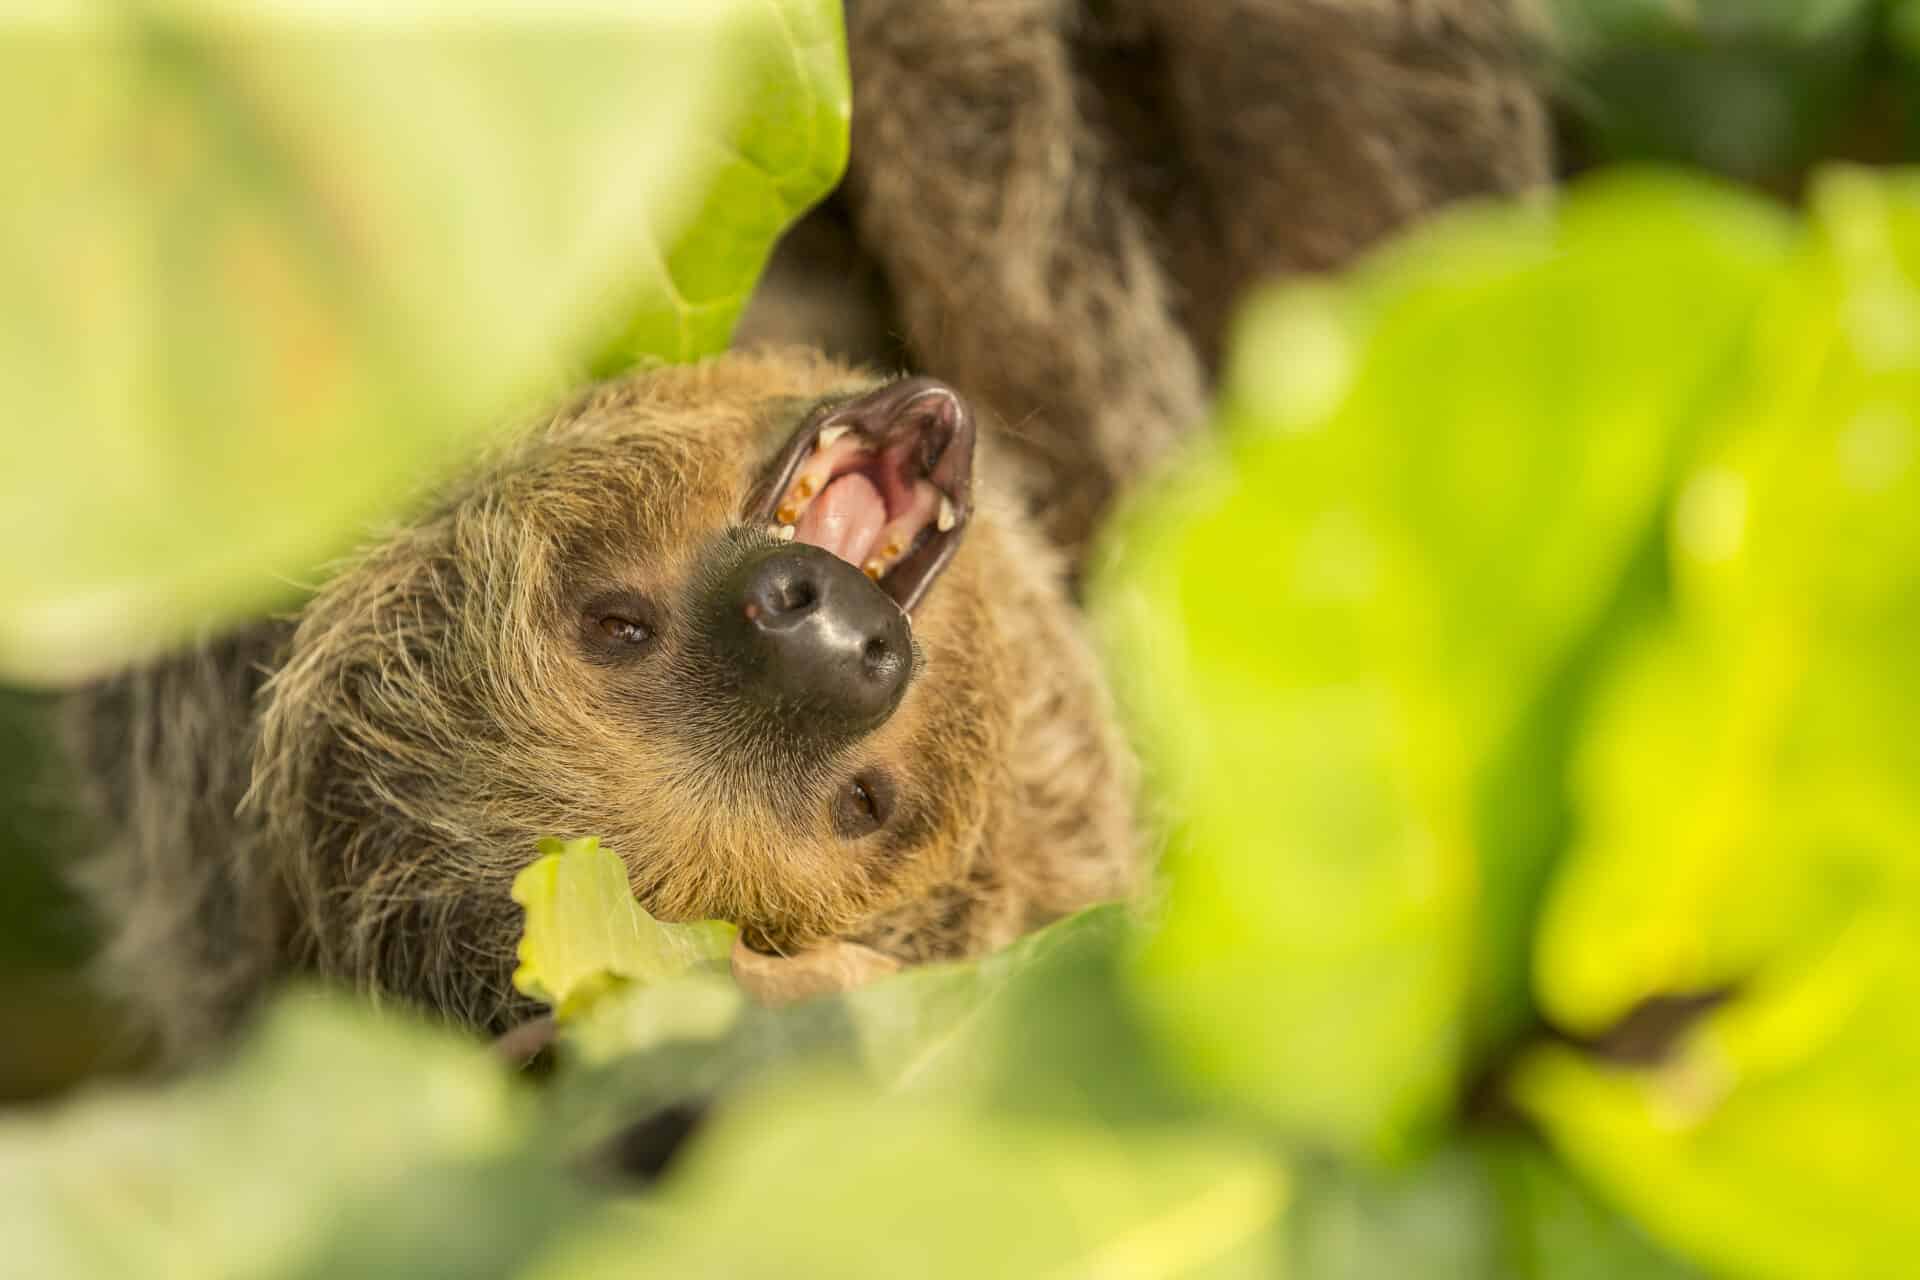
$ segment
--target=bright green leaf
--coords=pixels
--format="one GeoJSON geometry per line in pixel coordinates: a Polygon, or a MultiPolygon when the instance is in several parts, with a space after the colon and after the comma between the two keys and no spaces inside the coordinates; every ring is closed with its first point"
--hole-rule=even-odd
{"type": "Polygon", "coordinates": [[[1538,947],[1538,990],[1549,1016],[1566,1029],[1597,1035],[1651,998],[1724,990],[1731,998],[1676,1038],[1655,1066],[1630,1067],[1563,1048],[1543,1049],[1522,1065],[1515,1093],[1577,1167],[1671,1244],[1708,1263],[1759,1276],[1906,1274],[1920,1249],[1920,1107],[1912,1088],[1920,1056],[1920,671],[1913,659],[1920,608],[1920,177],[1837,171],[1818,185],[1805,254],[1764,318],[1743,404],[1682,485],[1668,532],[1676,599],[1626,653],[1598,706],[1575,778],[1584,831],[1549,900],[1538,947]]]}
{"type": "Polygon", "coordinates": [[[589,362],[692,358],[721,348],[778,231],[836,180],[846,157],[848,98],[838,0],[681,0],[637,6],[498,0],[459,13],[411,0],[371,7],[185,0],[137,5],[40,5],[0,12],[0,115],[12,124],[0,161],[0,419],[0,675],[41,681],[81,676],[296,597],[299,585],[481,440],[581,378],[589,362]]]}
{"type": "Polygon", "coordinates": [[[1528,939],[1534,901],[1561,838],[1558,778],[1575,702],[1564,689],[1625,600],[1672,479],[1713,406],[1785,243],[1780,219],[1747,200],[1682,180],[1630,177],[1582,187],[1555,210],[1478,209],[1410,237],[1342,285],[1296,287],[1258,300],[1241,324],[1226,399],[1227,448],[1157,486],[1127,519],[1112,570],[1095,585],[1097,610],[1142,741],[1184,822],[1170,854],[1172,903],[1139,968],[1139,992],[1167,1047],[1207,1087],[1346,1152],[1402,1152],[1441,1121],[1470,1044],[1495,1043],[1525,1019],[1528,939]]]}
{"type": "MultiPolygon", "coordinates": [[[[552,1005],[559,1020],[577,1020],[610,991],[628,984],[646,985],[664,983],[700,971],[724,968],[737,930],[719,921],[675,925],[654,920],[634,899],[624,862],[592,837],[563,842],[549,837],[538,842],[542,856],[515,876],[511,897],[526,911],[526,922],[518,948],[519,966],[512,977],[518,990],[552,1005]]],[[[728,1021],[709,999],[687,1016],[702,1027],[728,1021]]]]}

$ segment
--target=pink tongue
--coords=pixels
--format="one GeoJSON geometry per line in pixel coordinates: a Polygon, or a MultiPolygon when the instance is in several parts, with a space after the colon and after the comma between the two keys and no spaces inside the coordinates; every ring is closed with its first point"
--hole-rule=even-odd
{"type": "Polygon", "coordinates": [[[855,472],[836,477],[807,508],[796,525],[796,540],[822,547],[859,568],[865,564],[886,521],[886,506],[878,490],[865,476],[855,472]]]}

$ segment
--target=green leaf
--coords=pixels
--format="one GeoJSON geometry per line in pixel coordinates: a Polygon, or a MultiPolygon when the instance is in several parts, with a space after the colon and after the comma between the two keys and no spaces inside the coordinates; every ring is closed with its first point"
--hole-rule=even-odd
{"type": "Polygon", "coordinates": [[[162,1092],[127,1090],[94,1096],[48,1112],[0,1117],[0,1227],[10,1269],[40,1277],[249,1277],[293,1273],[334,1244],[344,1205],[384,1203],[383,1229],[397,1241],[433,1213],[416,1177],[462,1177],[467,1208],[532,1239],[562,1220],[561,1200],[522,1183],[555,1183],[558,1171],[524,1154],[530,1113],[516,1085],[474,1042],[329,998],[306,996],[282,1001],[238,1057],[216,1073],[194,1076],[162,1092]],[[488,1177],[512,1156],[528,1177],[488,1177]]]}
{"type": "Polygon", "coordinates": [[[1390,1171],[1370,1170],[1327,1161],[1304,1161],[1297,1170],[1298,1196],[1290,1214],[1289,1253],[1291,1273],[1300,1280],[1396,1280],[1417,1275],[1422,1280],[1519,1280],[1502,1262],[1498,1200],[1485,1171],[1469,1150],[1448,1146],[1405,1168],[1390,1171]]]}
{"type": "Polygon", "coordinates": [[[1534,1139],[1505,1135],[1475,1143],[1473,1150],[1500,1199],[1503,1273],[1527,1280],[1703,1280],[1706,1274],[1660,1250],[1637,1225],[1597,1197],[1534,1139]]]}
{"type": "Polygon", "coordinates": [[[1129,909],[1107,905],[1058,921],[1002,951],[970,961],[914,967],[860,989],[777,1008],[738,1007],[738,995],[720,979],[699,975],[602,999],[587,1019],[568,1028],[569,1071],[550,1086],[548,1128],[574,1149],[592,1149],[637,1116],[693,1098],[722,1097],[797,1069],[826,1066],[855,1075],[885,1095],[947,1101],[964,1100],[1050,1121],[1138,1127],[1195,1121],[1202,1116],[1166,1072],[1149,1036],[1123,998],[1124,961],[1139,940],[1129,909]]]}
{"type": "Polygon", "coordinates": [[[1700,1272],[1660,1251],[1635,1225],[1579,1184],[1536,1140],[1505,1129],[1490,1135],[1460,1136],[1408,1167],[1379,1171],[1311,1157],[1295,1164],[1297,1194],[1289,1214],[1289,1260],[1297,1280],[1521,1280],[1702,1280],[1700,1272]]]}
{"type": "Polygon", "coordinates": [[[991,1097],[999,1104],[1061,1115],[1084,1110],[1089,1118],[1114,1119],[1116,1113],[1156,1105],[1149,1043],[1126,1020],[1117,967],[1140,936],[1129,907],[1115,904],[1087,909],[1035,932],[1000,951],[968,961],[912,967],[840,998],[854,1036],[858,1060],[871,1078],[892,1092],[946,1096],[965,1093],[991,1097]]]}
{"type": "MultiPolygon", "coordinates": [[[[625,863],[592,836],[565,842],[550,837],[539,841],[540,857],[515,876],[511,897],[526,910],[526,922],[518,948],[519,966],[512,977],[517,989],[552,1006],[561,1021],[577,1020],[609,992],[628,984],[648,985],[666,982],[702,970],[724,970],[737,930],[721,921],[674,925],[654,920],[634,899],[625,863]]],[[[716,1011],[713,1000],[689,1016],[702,1025],[727,1021],[728,1004],[716,1011]]]]}
{"type": "Polygon", "coordinates": [[[1561,97],[1585,131],[1576,149],[1614,160],[1683,162],[1791,188],[1798,170],[1831,150],[1851,114],[1861,112],[1879,69],[1873,45],[1882,6],[1874,0],[1547,0],[1548,32],[1558,55],[1561,97]]]}
{"type": "Polygon", "coordinates": [[[733,1102],[685,1155],[647,1213],[611,1215],[600,1232],[571,1241],[528,1275],[536,1279],[661,1274],[856,1278],[1107,1275],[1150,1277],[1275,1277],[1288,1182],[1283,1171],[1256,1147],[1205,1133],[1126,1135],[901,1098],[875,1100],[863,1089],[818,1082],[733,1102]]]}
{"type": "Polygon", "coordinates": [[[1552,893],[1538,943],[1538,986],[1544,1008],[1561,1027],[1596,1036],[1648,999],[1725,989],[1732,997],[1674,1037],[1652,1065],[1630,1065],[1562,1047],[1541,1049],[1521,1066],[1514,1093],[1577,1167],[1664,1239],[1706,1263],[1753,1275],[1904,1274],[1920,1249],[1920,1106],[1911,1087],[1920,1056],[1920,671],[1912,660],[1920,602],[1920,176],[1836,171],[1817,186],[1806,250],[1763,320],[1742,406],[1684,482],[1668,530],[1675,603],[1624,653],[1599,705],[1575,775],[1583,835],[1552,893]]]}
{"type": "Polygon", "coordinates": [[[1393,1155],[1425,1141],[1450,1107],[1469,1046],[1493,1045],[1526,1019],[1526,963],[1532,907],[1560,843],[1559,772],[1594,636],[1631,611],[1643,546],[1786,246],[1780,219],[1751,201],[1677,178],[1631,177],[1585,185],[1554,210],[1479,209],[1412,236],[1341,285],[1295,287],[1258,299],[1241,323],[1224,404],[1228,444],[1155,487],[1131,512],[1093,598],[1139,740],[1182,823],[1168,857],[1173,887],[1164,927],[1146,946],[1137,974],[1140,998],[1166,1049],[1204,1089],[1350,1154],[1393,1155]]]}
{"type": "Polygon", "coordinates": [[[0,557],[0,676],[41,681],[79,677],[298,597],[298,586],[486,438],[580,379],[588,364],[690,358],[720,350],[778,231],[836,180],[845,160],[849,97],[835,0],[681,0],[637,6],[497,0],[462,16],[413,0],[380,6],[379,21],[329,5],[209,3],[37,6],[0,15],[0,111],[16,125],[0,155],[0,186],[9,192],[0,256],[0,542],[20,553],[0,557]]]}

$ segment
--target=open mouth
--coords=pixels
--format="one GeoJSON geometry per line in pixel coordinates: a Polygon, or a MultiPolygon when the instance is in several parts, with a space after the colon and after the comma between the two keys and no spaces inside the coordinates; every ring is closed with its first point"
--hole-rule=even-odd
{"type": "Polygon", "coordinates": [[[903,610],[912,610],[954,555],[969,518],[974,425],[966,404],[949,386],[929,377],[903,379],[811,416],[780,453],[748,505],[748,519],[767,523],[776,537],[816,545],[861,569],[903,610]]]}

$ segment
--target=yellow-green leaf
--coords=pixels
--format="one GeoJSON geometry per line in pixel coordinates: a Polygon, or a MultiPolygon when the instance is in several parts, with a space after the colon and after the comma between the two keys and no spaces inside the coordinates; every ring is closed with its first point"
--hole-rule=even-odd
{"type": "Polygon", "coordinates": [[[1137,988],[1169,1051],[1203,1088],[1348,1152],[1399,1155],[1431,1134],[1453,1101],[1470,1046],[1496,1043],[1526,1020],[1528,942],[1536,897],[1558,848],[1559,769],[1575,700],[1562,695],[1625,596],[1668,489],[1786,248],[1783,222],[1768,209],[1702,183],[1645,176],[1590,183],[1555,209],[1476,209],[1410,237],[1343,282],[1290,288],[1258,299],[1242,318],[1225,403],[1226,446],[1149,489],[1130,515],[1094,598],[1138,734],[1179,817],[1165,926],[1144,948],[1137,988]]]}
{"type": "Polygon", "coordinates": [[[549,837],[538,844],[542,856],[515,876],[511,897],[526,911],[526,923],[518,948],[519,966],[512,977],[518,989],[553,1006],[558,1019],[575,1020],[611,990],[626,984],[656,984],[725,965],[736,932],[733,926],[717,921],[673,925],[655,920],[634,900],[624,862],[592,837],[563,842],[549,837]]]}
{"type": "Polygon", "coordinates": [[[153,0],[121,5],[63,3],[0,7],[0,191],[0,546],[0,676],[41,681],[77,678],[292,599],[368,528],[410,502],[424,483],[606,362],[685,359],[720,350],[778,232],[834,183],[845,161],[849,104],[839,0],[661,0],[633,6],[574,0],[495,0],[457,10],[419,0],[375,4],[153,0]]]}
{"type": "Polygon", "coordinates": [[[1817,185],[1804,252],[1765,314],[1741,405],[1682,483],[1667,531],[1675,600],[1622,655],[1592,720],[1573,780],[1582,833],[1554,888],[1541,923],[1536,978],[1542,1007],[1563,1029],[1598,1035],[1649,999],[1719,991],[1728,997],[1648,1066],[1630,1067],[1561,1047],[1536,1052],[1517,1077],[1516,1096],[1577,1168],[1672,1245],[1711,1265],[1754,1276],[1903,1275],[1920,1255],[1920,1016],[1920,573],[1920,176],[1840,170],[1817,185]]]}

